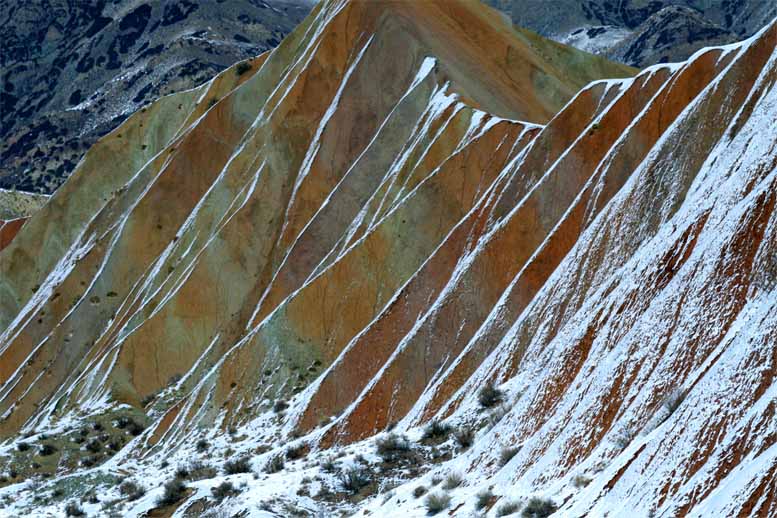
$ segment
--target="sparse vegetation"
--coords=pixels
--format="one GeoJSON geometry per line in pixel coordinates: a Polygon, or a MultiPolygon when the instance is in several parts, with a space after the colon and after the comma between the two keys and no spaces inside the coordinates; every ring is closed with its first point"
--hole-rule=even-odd
{"type": "Polygon", "coordinates": [[[271,474],[279,472],[283,470],[285,465],[283,456],[281,454],[277,454],[272,457],[268,461],[264,468],[265,473],[271,474]]]}
{"type": "Polygon", "coordinates": [[[304,444],[299,444],[294,446],[291,446],[285,451],[286,459],[291,460],[296,460],[302,458],[306,455],[307,451],[307,446],[304,444]]]}
{"type": "Polygon", "coordinates": [[[143,486],[131,480],[126,480],[119,485],[119,490],[120,494],[126,496],[129,501],[133,501],[138,499],[145,495],[146,491],[143,486]]]}
{"type": "Polygon", "coordinates": [[[187,487],[183,480],[175,478],[166,483],[164,486],[164,491],[157,501],[157,505],[166,506],[176,504],[184,498],[187,487]]]}
{"type": "Polygon", "coordinates": [[[576,488],[580,488],[585,487],[589,485],[591,481],[591,479],[585,476],[581,475],[577,475],[573,478],[572,482],[574,487],[576,488]]]}
{"type": "Polygon", "coordinates": [[[460,428],[455,431],[453,435],[456,442],[461,449],[466,449],[470,447],[474,442],[475,434],[473,429],[467,428],[460,428]]]}
{"type": "Polygon", "coordinates": [[[621,429],[621,431],[617,434],[613,440],[614,443],[619,450],[624,450],[636,438],[637,434],[636,430],[628,426],[621,429]]]}
{"type": "Polygon", "coordinates": [[[246,456],[242,456],[236,459],[227,461],[224,465],[224,470],[226,474],[231,475],[242,473],[247,473],[251,471],[250,457],[246,456]]]}
{"type": "Polygon", "coordinates": [[[553,501],[549,499],[543,499],[535,497],[530,499],[526,506],[523,510],[521,516],[524,518],[546,518],[552,514],[557,510],[557,507],[553,501]]]}
{"type": "Polygon", "coordinates": [[[360,490],[370,484],[371,480],[371,472],[366,467],[354,465],[341,470],[338,475],[338,479],[341,485],[344,490],[353,494],[357,494],[360,490]]]}
{"type": "Polygon", "coordinates": [[[193,481],[214,478],[217,474],[217,470],[213,467],[209,465],[203,463],[199,461],[195,461],[189,465],[187,469],[189,473],[188,478],[193,481]]]}
{"type": "Polygon", "coordinates": [[[85,516],[85,513],[81,507],[75,502],[69,502],[65,508],[65,512],[66,516],[73,517],[78,517],[85,516]]]}
{"type": "Polygon", "coordinates": [[[517,513],[520,509],[520,504],[516,502],[509,501],[502,504],[497,508],[496,515],[497,517],[508,516],[517,513]]]}
{"type": "Polygon", "coordinates": [[[320,466],[321,470],[327,473],[334,473],[337,469],[337,465],[331,457],[326,457],[321,461],[320,466]]]}
{"type": "Polygon", "coordinates": [[[252,69],[252,65],[246,62],[240,62],[242,63],[238,63],[236,67],[235,72],[237,76],[241,76],[252,69]]]}
{"type": "Polygon", "coordinates": [[[448,508],[452,498],[446,493],[440,492],[436,492],[428,495],[425,500],[425,505],[428,515],[435,515],[448,508]]]}
{"type": "Polygon", "coordinates": [[[487,507],[492,503],[495,498],[495,496],[490,489],[486,489],[481,491],[476,494],[476,500],[475,507],[477,510],[481,510],[487,507]]]}
{"type": "Polygon", "coordinates": [[[452,433],[452,427],[448,424],[438,420],[433,420],[425,427],[422,439],[427,440],[441,441],[447,438],[452,433]]]}
{"type": "Polygon", "coordinates": [[[683,389],[674,389],[665,397],[662,403],[662,407],[666,409],[671,416],[682,404],[687,396],[687,392],[683,389]]]}
{"type": "Polygon", "coordinates": [[[49,443],[45,443],[40,446],[39,453],[42,456],[48,456],[52,455],[57,452],[57,448],[49,443]]]}
{"type": "Polygon", "coordinates": [[[220,484],[210,489],[213,495],[216,500],[220,502],[225,499],[232,496],[239,494],[239,490],[234,487],[232,483],[228,481],[225,481],[220,484]]]}
{"type": "Polygon", "coordinates": [[[406,437],[395,433],[391,433],[386,436],[376,440],[376,450],[378,455],[386,462],[392,462],[406,455],[410,450],[410,444],[406,437]]]}
{"type": "Polygon", "coordinates": [[[500,453],[500,465],[504,466],[511,461],[514,456],[520,451],[521,447],[503,447],[500,453]]]}
{"type": "Polygon", "coordinates": [[[427,493],[427,489],[425,486],[421,485],[422,486],[417,486],[413,491],[413,495],[415,498],[419,498],[425,494],[427,493]]]}
{"type": "Polygon", "coordinates": [[[460,474],[456,473],[450,473],[445,479],[442,488],[449,490],[459,487],[463,482],[463,478],[460,474]]]}
{"type": "Polygon", "coordinates": [[[179,465],[176,470],[174,474],[177,478],[185,479],[189,478],[189,471],[187,467],[179,465]]]}
{"type": "Polygon", "coordinates": [[[482,408],[491,408],[501,403],[504,398],[504,393],[494,386],[493,382],[489,382],[478,392],[478,401],[482,408]]]}

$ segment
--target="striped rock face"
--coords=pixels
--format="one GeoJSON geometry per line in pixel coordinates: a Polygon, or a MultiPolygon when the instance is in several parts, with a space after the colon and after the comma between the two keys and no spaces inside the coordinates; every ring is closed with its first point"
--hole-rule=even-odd
{"type": "MultiPolygon", "coordinates": [[[[393,497],[307,500],[308,511],[389,516],[424,514],[423,501],[409,496],[419,478],[436,473],[465,472],[470,482],[452,492],[454,516],[475,512],[475,493],[488,487],[505,500],[543,494],[566,516],[770,516],[777,511],[777,210],[777,23],[742,44],[702,51],[685,63],[634,71],[507,28],[499,15],[473,2],[446,0],[416,2],[325,0],[278,48],[187,92],[164,98],[138,112],[92,148],[73,176],[0,254],[0,438],[0,462],[16,465],[23,478],[55,468],[59,476],[78,476],[84,449],[65,440],[37,469],[13,452],[21,433],[32,442],[55,432],[63,437],[92,420],[121,435],[121,417],[141,424],[135,438],[96,460],[103,473],[129,472],[150,481],[160,477],[159,459],[191,459],[197,438],[261,458],[281,453],[286,440],[324,454],[341,445],[368,451],[388,427],[411,436],[433,420],[476,431],[471,448],[442,455],[401,475],[393,497]],[[497,410],[484,409],[478,393],[491,384],[499,388],[497,410]],[[521,447],[505,460],[500,448],[521,447]]],[[[223,504],[230,513],[274,497],[295,497],[291,481],[304,470],[294,465],[248,486],[244,498],[223,504]]],[[[194,514],[205,497],[198,492],[175,505],[194,514]]],[[[143,499],[122,511],[130,517],[153,507],[143,499]]]]}

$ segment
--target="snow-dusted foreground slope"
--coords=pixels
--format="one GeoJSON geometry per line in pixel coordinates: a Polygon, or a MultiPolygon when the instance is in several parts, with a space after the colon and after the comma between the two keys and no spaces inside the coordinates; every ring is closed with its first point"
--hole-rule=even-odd
{"type": "MultiPolygon", "coordinates": [[[[77,502],[91,515],[149,516],[348,514],[379,516],[423,516],[434,503],[421,494],[430,491],[451,516],[529,512],[533,496],[559,516],[775,516],[777,495],[777,384],[777,23],[742,44],[700,52],[686,63],[654,67],[633,78],[594,82],[574,95],[580,78],[511,34],[497,15],[469,2],[323,2],[303,26],[272,52],[251,61],[251,74],[228,71],[201,88],[163,99],[138,113],[91,150],[77,172],[0,255],[0,436],[2,513],[55,515],[77,502]],[[176,472],[184,485],[159,501],[176,472]],[[145,487],[144,495],[126,484],[127,479],[145,487]],[[482,389],[495,385],[489,402],[482,389]]],[[[588,70],[619,71],[597,61],[588,70]]]]}

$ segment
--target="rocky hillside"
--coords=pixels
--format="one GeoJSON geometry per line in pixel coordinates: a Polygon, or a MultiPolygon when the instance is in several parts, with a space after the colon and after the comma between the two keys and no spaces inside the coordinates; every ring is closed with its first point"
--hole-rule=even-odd
{"type": "Polygon", "coordinates": [[[272,48],[290,32],[308,12],[310,0],[278,0],[256,1],[221,0],[209,2],[146,0],[89,1],[63,0],[5,0],[0,18],[2,86],[0,90],[0,187],[50,193],[64,181],[89,147],[141,106],[166,94],[198,86],[228,66],[272,48]]]}
{"type": "Polygon", "coordinates": [[[738,35],[711,22],[696,10],[683,7],[671,6],[656,12],[616,44],[605,51],[609,58],[640,67],[656,63],[664,63],[680,61],[690,56],[701,48],[713,45],[722,45],[737,41],[738,35]]]}
{"type": "Polygon", "coordinates": [[[29,217],[40,209],[48,200],[48,196],[30,193],[0,189],[0,251],[9,244],[29,217]]]}
{"type": "Polygon", "coordinates": [[[708,49],[684,64],[656,66],[640,73],[509,29],[498,13],[468,0],[391,1],[325,0],[275,49],[254,59],[241,74],[233,67],[197,89],[166,97],[136,113],[93,146],[68,180],[0,255],[0,512],[31,516],[81,511],[91,516],[422,516],[439,513],[452,516],[773,516],[777,511],[777,352],[777,131],[777,23],[739,45],[708,49]]]}
{"type": "Polygon", "coordinates": [[[733,42],[750,36],[771,22],[777,15],[777,3],[758,0],[627,0],[615,3],[603,0],[582,1],[578,0],[512,0],[512,14],[514,23],[575,47],[640,67],[652,64],[684,60],[703,47],[733,42]]]}

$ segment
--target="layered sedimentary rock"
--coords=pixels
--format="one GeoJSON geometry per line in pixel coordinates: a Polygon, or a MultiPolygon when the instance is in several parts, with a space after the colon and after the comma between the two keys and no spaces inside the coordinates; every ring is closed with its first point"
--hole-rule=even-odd
{"type": "MultiPolygon", "coordinates": [[[[121,450],[118,457],[142,473],[161,457],[193,455],[193,437],[232,440],[238,451],[255,452],[259,443],[303,437],[308,449],[367,443],[388,428],[409,433],[436,418],[478,430],[473,446],[441,467],[471,473],[473,482],[455,495],[458,512],[475,512],[470,496],[482,485],[519,497],[545,493],[569,516],[619,516],[626,511],[661,516],[767,516],[775,512],[777,329],[777,199],[777,24],[736,46],[706,50],[687,63],[653,67],[639,73],[508,28],[498,14],[473,2],[446,0],[420,2],[325,1],[280,47],[249,62],[249,72],[227,71],[195,90],[162,99],[137,113],[91,149],[73,176],[0,254],[0,435],[6,439],[130,410],[146,419],[147,429],[121,450]],[[476,393],[490,382],[503,390],[503,412],[488,428],[476,393]],[[499,463],[500,446],[521,446],[507,462],[499,463]]],[[[405,474],[396,495],[369,499],[349,511],[391,516],[421,512],[421,502],[409,497],[414,476],[405,474]]]]}

